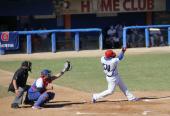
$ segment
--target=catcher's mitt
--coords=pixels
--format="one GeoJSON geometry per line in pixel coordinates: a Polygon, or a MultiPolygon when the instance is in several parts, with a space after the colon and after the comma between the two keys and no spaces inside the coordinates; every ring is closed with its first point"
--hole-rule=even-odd
{"type": "Polygon", "coordinates": [[[70,61],[66,61],[64,64],[64,68],[63,68],[62,72],[70,71],[72,68],[71,63],[70,65],[70,61]]]}

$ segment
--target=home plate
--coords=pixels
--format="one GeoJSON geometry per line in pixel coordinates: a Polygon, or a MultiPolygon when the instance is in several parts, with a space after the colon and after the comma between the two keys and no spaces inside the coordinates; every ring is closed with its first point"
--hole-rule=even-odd
{"type": "Polygon", "coordinates": [[[146,102],[148,102],[152,100],[146,99],[142,100],[146,102]]]}
{"type": "Polygon", "coordinates": [[[150,112],[152,111],[145,111],[141,114],[146,115],[150,112]]]}

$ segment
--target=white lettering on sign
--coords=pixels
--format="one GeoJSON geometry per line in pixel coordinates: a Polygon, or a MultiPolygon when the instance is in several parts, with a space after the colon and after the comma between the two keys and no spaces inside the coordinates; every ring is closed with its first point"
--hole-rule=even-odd
{"type": "Polygon", "coordinates": [[[14,46],[14,44],[1,44],[0,42],[0,47],[3,48],[13,48],[14,46]]]}

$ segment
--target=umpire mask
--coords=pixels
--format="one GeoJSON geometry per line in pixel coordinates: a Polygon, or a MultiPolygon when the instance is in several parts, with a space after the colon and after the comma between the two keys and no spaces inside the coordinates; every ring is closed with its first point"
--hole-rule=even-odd
{"type": "Polygon", "coordinates": [[[24,67],[28,70],[26,71],[30,71],[31,73],[32,67],[32,63],[29,61],[23,61],[21,65],[21,67],[24,67]]]}

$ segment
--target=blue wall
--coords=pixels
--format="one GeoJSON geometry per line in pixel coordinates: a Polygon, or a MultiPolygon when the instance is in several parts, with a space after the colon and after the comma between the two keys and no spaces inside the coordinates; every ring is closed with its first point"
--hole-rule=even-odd
{"type": "Polygon", "coordinates": [[[1,0],[0,5],[0,16],[17,16],[34,15],[43,15],[52,14],[53,10],[53,5],[52,0],[1,0]]]}

